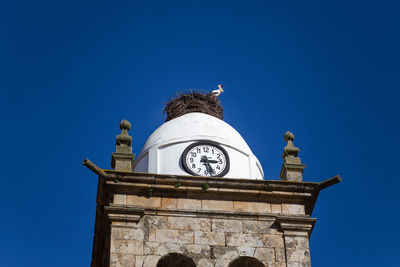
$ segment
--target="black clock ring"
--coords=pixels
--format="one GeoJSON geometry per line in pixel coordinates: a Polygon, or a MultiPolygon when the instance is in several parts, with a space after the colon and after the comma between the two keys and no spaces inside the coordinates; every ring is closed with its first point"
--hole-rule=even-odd
{"type": "Polygon", "coordinates": [[[216,175],[210,175],[210,177],[222,177],[226,175],[229,171],[230,167],[230,161],[229,156],[227,152],[220,144],[210,141],[204,141],[198,141],[191,144],[187,147],[186,147],[181,156],[181,162],[182,166],[187,173],[197,176],[199,176],[199,174],[192,171],[190,167],[188,166],[187,165],[186,158],[189,151],[193,148],[197,146],[205,145],[217,148],[218,149],[224,154],[226,164],[224,170],[220,173],[216,175]]]}

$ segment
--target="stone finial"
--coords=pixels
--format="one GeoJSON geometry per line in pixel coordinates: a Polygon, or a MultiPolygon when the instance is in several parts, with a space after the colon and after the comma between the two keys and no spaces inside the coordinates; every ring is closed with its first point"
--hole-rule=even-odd
{"type": "Polygon", "coordinates": [[[282,154],[282,158],[285,159],[281,169],[280,176],[283,180],[294,181],[302,181],[302,174],[306,165],[301,164],[301,160],[298,156],[300,149],[294,146],[293,142],[294,138],[294,134],[288,131],[284,135],[284,139],[287,143],[282,154]]]}
{"type": "Polygon", "coordinates": [[[128,133],[131,127],[131,123],[130,122],[126,120],[122,120],[120,123],[121,134],[116,136],[116,152],[119,153],[131,153],[132,151],[132,146],[131,148],[132,142],[132,138],[128,133]]]}
{"type": "Polygon", "coordinates": [[[293,142],[294,138],[294,134],[288,131],[284,134],[284,139],[287,143],[282,154],[282,158],[284,158],[286,163],[287,162],[296,163],[300,163],[300,158],[297,158],[298,154],[300,151],[300,149],[294,146],[293,142]]]}
{"type": "Polygon", "coordinates": [[[115,151],[112,155],[112,159],[111,164],[114,169],[118,171],[132,171],[133,168],[134,154],[132,154],[132,138],[128,132],[131,127],[131,123],[127,120],[122,120],[120,123],[121,134],[116,136],[116,146],[115,151]]]}
{"type": "Polygon", "coordinates": [[[127,120],[122,120],[120,123],[120,128],[121,130],[125,130],[129,131],[131,127],[131,123],[127,120]]]}

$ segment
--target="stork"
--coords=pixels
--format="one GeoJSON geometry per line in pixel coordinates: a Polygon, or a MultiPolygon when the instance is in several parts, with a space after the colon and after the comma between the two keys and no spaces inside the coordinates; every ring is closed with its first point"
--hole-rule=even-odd
{"type": "Polygon", "coordinates": [[[224,92],[223,88],[221,88],[225,86],[223,85],[218,85],[218,88],[220,89],[213,90],[210,94],[214,96],[218,96],[223,92],[224,92]]]}

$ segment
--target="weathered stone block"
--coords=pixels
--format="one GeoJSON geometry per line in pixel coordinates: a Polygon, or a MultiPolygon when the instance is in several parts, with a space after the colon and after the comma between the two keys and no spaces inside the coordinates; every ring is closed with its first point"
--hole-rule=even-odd
{"type": "Polygon", "coordinates": [[[166,229],[156,229],[156,241],[159,242],[169,242],[183,244],[193,244],[193,232],[189,231],[172,230],[166,229]]]}
{"type": "Polygon", "coordinates": [[[309,241],[307,237],[301,236],[285,236],[285,240],[286,246],[287,248],[291,248],[296,249],[294,248],[301,249],[309,249],[309,241]]]}
{"type": "Polygon", "coordinates": [[[186,246],[187,245],[181,244],[172,243],[152,242],[145,242],[144,247],[144,254],[147,255],[159,255],[161,256],[166,255],[169,253],[184,253],[186,246]]]}
{"type": "Polygon", "coordinates": [[[310,262],[310,253],[308,249],[297,249],[287,248],[286,251],[287,261],[290,262],[302,262],[306,263],[310,262]]]}
{"type": "Polygon", "coordinates": [[[295,262],[288,262],[287,265],[287,267],[311,267],[311,263],[295,262]]]}
{"type": "Polygon", "coordinates": [[[131,205],[147,207],[160,207],[161,205],[161,198],[159,197],[151,197],[149,198],[141,196],[131,195],[127,195],[127,200],[126,198],[127,205],[131,205]]]}
{"type": "Polygon", "coordinates": [[[168,253],[168,250],[164,244],[159,242],[145,242],[144,245],[144,255],[164,255],[168,253]]]}
{"type": "Polygon", "coordinates": [[[226,253],[219,257],[217,257],[217,260],[215,264],[215,267],[227,267],[229,264],[231,262],[236,258],[239,256],[236,250],[230,250],[232,251],[227,251],[226,253]]]}
{"type": "Polygon", "coordinates": [[[280,204],[271,204],[271,213],[281,213],[282,211],[282,205],[280,204]]]}
{"type": "Polygon", "coordinates": [[[243,231],[242,228],[242,221],[238,220],[233,220],[217,219],[213,219],[212,222],[212,231],[215,232],[235,232],[239,233],[243,231]]]}
{"type": "Polygon", "coordinates": [[[244,220],[243,223],[243,232],[246,233],[267,233],[268,231],[268,230],[273,223],[273,221],[256,221],[244,220]]]}
{"type": "Polygon", "coordinates": [[[143,229],[137,228],[118,228],[114,227],[112,230],[112,238],[115,240],[132,240],[143,241],[144,239],[145,234],[143,229]]]}
{"type": "Polygon", "coordinates": [[[144,219],[144,227],[148,228],[165,229],[167,228],[168,217],[158,216],[146,216],[144,219]]]}
{"type": "Polygon", "coordinates": [[[221,257],[229,252],[237,252],[236,248],[235,247],[227,246],[216,246],[211,250],[213,250],[213,254],[216,259],[217,257],[217,259],[221,257]]]}
{"type": "Polygon", "coordinates": [[[229,246],[239,246],[237,247],[243,246],[258,247],[262,247],[263,245],[262,239],[262,235],[258,234],[252,234],[232,233],[227,233],[226,236],[226,244],[229,246]]]}
{"type": "Polygon", "coordinates": [[[254,257],[260,260],[261,261],[266,261],[268,262],[275,261],[274,249],[272,248],[256,248],[255,250],[254,257]]]}
{"type": "Polygon", "coordinates": [[[187,245],[185,244],[168,243],[165,243],[166,248],[167,246],[168,252],[169,253],[179,253],[183,254],[185,250],[187,245]]]}
{"type": "Polygon", "coordinates": [[[285,260],[284,262],[273,262],[268,264],[268,266],[266,263],[266,266],[271,267],[287,267],[286,264],[285,260]]]}
{"type": "Polygon", "coordinates": [[[214,262],[212,260],[204,259],[200,259],[197,264],[197,267],[214,267],[214,262]]]}
{"type": "Polygon", "coordinates": [[[234,201],[234,210],[236,211],[249,212],[266,213],[270,213],[271,211],[271,207],[270,203],[256,202],[250,202],[234,201]]]}
{"type": "Polygon", "coordinates": [[[233,211],[233,201],[215,200],[202,200],[202,209],[205,210],[210,210],[217,211],[215,210],[222,211],[233,211]]]}
{"type": "Polygon", "coordinates": [[[211,219],[201,218],[195,218],[175,217],[169,217],[168,220],[168,228],[170,229],[185,230],[193,230],[210,231],[211,229],[211,219]]]}
{"type": "Polygon", "coordinates": [[[150,255],[146,256],[146,257],[144,261],[143,267],[157,267],[157,264],[159,260],[161,257],[162,256],[153,255],[150,255]]]}
{"type": "Polygon", "coordinates": [[[242,247],[237,247],[237,251],[239,255],[240,256],[244,256],[253,257],[255,249],[254,247],[246,246],[240,246],[242,247]]]}
{"type": "Polygon", "coordinates": [[[127,199],[125,194],[115,194],[114,197],[114,204],[125,205],[126,205],[126,200],[127,202],[126,198],[127,199]]]}
{"type": "Polygon", "coordinates": [[[116,160],[115,163],[115,170],[119,171],[123,171],[128,172],[132,171],[132,162],[131,160],[127,161],[120,160],[116,160]]]}
{"type": "Polygon", "coordinates": [[[199,258],[199,259],[204,258],[210,258],[211,254],[211,249],[209,245],[186,245],[184,254],[192,258],[192,259],[199,258]]]}
{"type": "Polygon", "coordinates": [[[212,246],[217,245],[225,245],[225,235],[224,233],[214,232],[210,232],[196,231],[195,230],[194,235],[195,244],[212,245],[212,246]]]}
{"type": "Polygon", "coordinates": [[[279,230],[278,229],[278,225],[275,223],[273,223],[269,229],[267,234],[274,235],[278,235],[282,236],[283,234],[284,233],[279,230]]]}
{"type": "Polygon", "coordinates": [[[135,256],[130,254],[115,253],[111,253],[110,260],[110,267],[120,267],[131,266],[135,266],[135,256]]]}
{"type": "Polygon", "coordinates": [[[133,241],[129,240],[128,243],[127,253],[135,254],[136,255],[142,255],[143,253],[143,242],[137,241],[133,241]]]}
{"type": "Polygon", "coordinates": [[[263,241],[266,247],[281,248],[285,247],[284,246],[284,241],[283,236],[279,235],[274,235],[266,234],[264,235],[263,236],[263,241]]]}
{"type": "Polygon", "coordinates": [[[114,253],[119,253],[126,254],[128,253],[138,255],[142,255],[143,253],[143,242],[139,241],[131,240],[111,240],[111,252],[114,253]]]}
{"type": "Polygon", "coordinates": [[[148,234],[148,240],[149,242],[153,242],[156,241],[156,229],[154,228],[150,228],[148,234]]]}
{"type": "Polygon", "coordinates": [[[304,215],[305,213],[304,205],[298,204],[282,204],[282,213],[293,214],[300,214],[304,215]]]}
{"type": "Polygon", "coordinates": [[[302,180],[302,172],[300,172],[296,170],[292,171],[288,170],[286,170],[286,180],[291,181],[296,181],[301,182],[302,180]]]}
{"type": "Polygon", "coordinates": [[[278,262],[284,262],[286,261],[285,256],[285,250],[282,248],[275,248],[275,261],[278,262]]]}
{"type": "Polygon", "coordinates": [[[177,208],[177,206],[178,200],[175,198],[164,198],[164,196],[161,200],[161,207],[164,208],[177,208]]]}
{"type": "Polygon", "coordinates": [[[147,256],[136,256],[135,259],[135,265],[133,266],[138,267],[145,267],[143,264],[146,257],[147,256]]]}
{"type": "Polygon", "coordinates": [[[201,200],[191,199],[178,199],[177,206],[180,209],[191,209],[200,210],[201,208],[201,200]]]}

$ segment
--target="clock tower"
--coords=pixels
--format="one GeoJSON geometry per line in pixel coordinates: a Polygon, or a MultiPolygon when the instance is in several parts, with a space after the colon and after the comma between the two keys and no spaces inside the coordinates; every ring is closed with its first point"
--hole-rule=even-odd
{"type": "Polygon", "coordinates": [[[237,267],[242,266],[267,267],[300,267],[311,266],[310,259],[309,239],[316,220],[311,214],[320,190],[341,181],[339,175],[319,183],[302,181],[304,166],[298,156],[299,150],[293,143],[294,135],[288,131],[284,136],[286,143],[282,155],[283,161],[280,180],[265,180],[261,164],[243,138],[237,131],[223,120],[223,110],[216,95],[190,91],[170,100],[166,106],[167,120],[149,136],[137,158],[132,153],[132,137],[128,134],[131,124],[125,120],[120,123],[121,133],[116,139],[116,151],[112,156],[112,170],[101,169],[87,159],[83,163],[98,175],[98,185],[95,233],[93,245],[92,266],[183,267],[187,266],[210,267],[237,267]]]}

